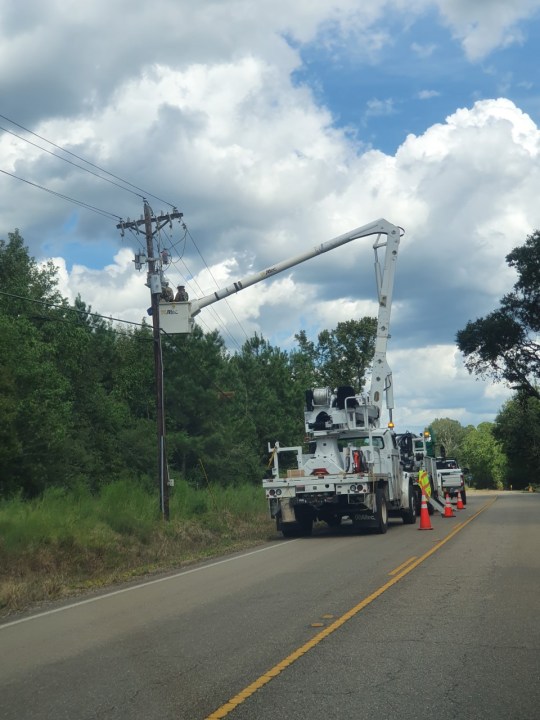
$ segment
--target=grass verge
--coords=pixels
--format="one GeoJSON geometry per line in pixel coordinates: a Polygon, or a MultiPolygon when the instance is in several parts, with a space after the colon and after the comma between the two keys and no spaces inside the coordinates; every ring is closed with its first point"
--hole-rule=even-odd
{"type": "Polygon", "coordinates": [[[196,489],[184,482],[178,482],[170,497],[170,522],[166,523],[160,517],[158,496],[128,482],[118,482],[105,487],[99,495],[91,495],[84,487],[67,493],[53,488],[38,500],[27,502],[17,499],[0,502],[0,617],[44,602],[73,596],[84,591],[183,566],[198,560],[253,546],[276,536],[274,526],[268,517],[265,498],[259,487],[245,485],[236,487],[196,489]]]}

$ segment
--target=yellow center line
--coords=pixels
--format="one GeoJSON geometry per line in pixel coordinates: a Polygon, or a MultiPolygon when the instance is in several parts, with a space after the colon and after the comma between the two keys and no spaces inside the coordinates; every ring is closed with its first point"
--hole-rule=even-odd
{"type": "Polygon", "coordinates": [[[204,719],[207,720],[221,720],[231,713],[235,708],[268,683],[274,678],[348,621],[426,560],[496,501],[497,496],[464,522],[455,527],[452,531],[418,559],[411,559],[397,568],[393,577],[364,599],[285,658],[266,672],[220,707],[204,719]]]}
{"type": "Polygon", "coordinates": [[[413,556],[407,560],[390,572],[388,573],[391,577],[392,576],[396,574],[401,570],[412,562],[417,559],[417,556],[413,556]]]}

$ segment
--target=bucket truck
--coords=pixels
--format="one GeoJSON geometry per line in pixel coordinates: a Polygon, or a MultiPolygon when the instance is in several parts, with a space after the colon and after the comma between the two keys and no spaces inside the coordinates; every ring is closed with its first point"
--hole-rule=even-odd
{"type": "Polygon", "coordinates": [[[427,431],[420,435],[409,432],[398,434],[397,439],[401,456],[403,469],[413,481],[417,494],[417,505],[420,505],[420,487],[418,483],[418,473],[422,470],[426,471],[429,478],[431,491],[427,499],[431,511],[436,510],[444,514],[445,498],[447,494],[451,497],[456,497],[459,491],[464,504],[466,504],[465,470],[461,469],[456,459],[444,456],[435,456],[435,447],[431,434],[427,431]]]}
{"type": "Polygon", "coordinates": [[[285,447],[276,442],[270,447],[272,463],[271,477],[261,481],[268,501],[270,516],[276,520],[277,527],[285,537],[311,534],[314,521],[321,520],[332,526],[338,526],[344,518],[349,518],[356,529],[370,527],[381,533],[386,533],[389,517],[396,516],[411,524],[416,522],[415,493],[412,481],[402,471],[392,418],[393,400],[392,375],[386,359],[395,270],[402,229],[382,218],[319,245],[306,252],[242,279],[227,287],[193,301],[159,304],[161,328],[169,333],[189,333],[194,318],[203,308],[296,265],[359,238],[377,235],[373,245],[379,310],[369,393],[357,393],[351,385],[334,388],[315,388],[307,390],[304,418],[309,451],[304,452],[303,446],[285,447]],[[282,453],[294,453],[297,467],[281,473],[279,460],[282,453]],[[380,428],[384,395],[389,416],[388,427],[380,428]],[[381,261],[378,255],[383,249],[385,258],[381,261]]]}
{"type": "Polygon", "coordinates": [[[370,390],[366,393],[356,393],[352,385],[335,388],[315,388],[307,391],[304,417],[308,452],[302,446],[282,447],[278,441],[271,447],[272,477],[263,481],[271,517],[276,519],[277,527],[286,538],[311,534],[314,520],[325,521],[331,528],[339,525],[347,517],[355,529],[373,528],[379,533],[386,533],[389,517],[401,517],[406,524],[414,524],[416,520],[416,494],[413,480],[403,473],[392,420],[393,400],[392,375],[386,358],[395,269],[400,239],[400,229],[381,220],[379,226],[365,234],[378,234],[373,247],[375,254],[375,270],[379,307],[370,390]],[[284,453],[294,454],[296,467],[281,473],[279,458],[284,453]],[[388,427],[380,428],[384,395],[389,416],[388,427]],[[380,249],[385,249],[383,262],[379,258],[380,249]]]}

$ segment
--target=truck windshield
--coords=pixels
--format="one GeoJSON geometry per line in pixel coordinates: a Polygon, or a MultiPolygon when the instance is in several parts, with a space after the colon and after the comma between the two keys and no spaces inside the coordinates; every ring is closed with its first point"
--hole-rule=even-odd
{"type": "Polygon", "coordinates": [[[456,461],[454,460],[446,460],[442,461],[437,461],[436,463],[437,469],[458,469],[458,465],[456,461]]]}

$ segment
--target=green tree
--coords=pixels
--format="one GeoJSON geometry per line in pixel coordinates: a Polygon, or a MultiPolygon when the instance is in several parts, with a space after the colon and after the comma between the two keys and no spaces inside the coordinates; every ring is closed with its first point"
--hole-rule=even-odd
{"type": "Polygon", "coordinates": [[[512,292],[502,298],[499,308],[484,317],[468,323],[466,327],[457,333],[457,344],[465,356],[465,365],[469,371],[482,377],[490,377],[498,382],[506,382],[515,389],[532,397],[540,399],[538,380],[540,376],[540,343],[538,339],[540,331],[540,231],[536,231],[528,237],[524,245],[516,248],[506,257],[507,263],[517,271],[518,279],[512,292]]]}
{"type": "Polygon", "coordinates": [[[257,458],[257,439],[251,415],[246,412],[247,401],[244,384],[226,352],[223,340],[217,332],[205,333],[196,326],[193,333],[186,337],[178,336],[166,341],[164,351],[165,397],[167,416],[167,445],[172,471],[179,472],[188,479],[199,482],[211,481],[226,484],[262,477],[257,458]]]}
{"type": "Polygon", "coordinates": [[[519,393],[510,400],[506,402],[496,417],[493,432],[494,436],[500,443],[508,459],[508,481],[516,489],[523,488],[532,483],[537,483],[539,476],[538,469],[540,465],[540,402],[537,398],[529,396],[525,393],[519,393]]]}
{"type": "Polygon", "coordinates": [[[429,429],[435,441],[435,455],[443,455],[441,445],[444,449],[446,456],[460,458],[460,447],[466,433],[466,431],[458,421],[448,418],[436,418],[430,425],[429,429]]]}
{"type": "Polygon", "coordinates": [[[268,458],[268,444],[279,440],[284,444],[299,444],[304,436],[303,414],[304,410],[304,389],[292,381],[292,372],[287,353],[271,345],[267,340],[256,334],[245,342],[241,352],[231,358],[231,362],[237,369],[245,394],[246,409],[252,419],[256,434],[256,450],[260,465],[264,465],[268,458]]]}
{"type": "Polygon", "coordinates": [[[65,478],[65,457],[69,439],[68,432],[71,405],[69,395],[69,386],[56,367],[50,348],[40,340],[38,332],[27,319],[20,317],[14,318],[0,315],[0,391],[1,395],[0,432],[0,465],[1,493],[6,496],[22,491],[25,496],[34,496],[41,492],[50,484],[61,484],[65,478]]]}
{"type": "Polygon", "coordinates": [[[0,240],[0,375],[0,402],[2,411],[0,415],[0,467],[1,493],[5,495],[20,492],[28,496],[38,494],[50,483],[62,483],[65,479],[65,453],[68,446],[68,432],[71,407],[69,384],[58,366],[54,347],[43,337],[43,326],[53,317],[55,310],[44,304],[62,300],[57,292],[54,268],[50,265],[40,268],[29,254],[20,234],[16,231],[8,235],[8,242],[0,240]]]}
{"type": "Polygon", "coordinates": [[[469,469],[472,477],[472,485],[477,488],[490,488],[501,489],[507,485],[507,459],[500,442],[493,435],[493,423],[483,422],[476,429],[468,431],[463,441],[461,448],[464,461],[469,469]]]}
{"type": "MultiPolygon", "coordinates": [[[[364,386],[366,372],[373,358],[377,325],[376,318],[364,317],[359,320],[351,320],[338,323],[335,329],[320,331],[316,344],[308,340],[304,330],[295,335],[299,347],[298,353],[306,365],[311,363],[313,383],[305,388],[316,386],[329,386],[333,388],[346,385],[353,385],[359,392],[364,386]]],[[[300,366],[300,358],[293,355],[294,366],[300,366]]],[[[304,377],[309,377],[309,372],[304,372],[304,377]]]]}

